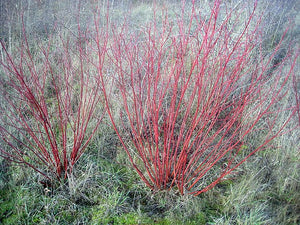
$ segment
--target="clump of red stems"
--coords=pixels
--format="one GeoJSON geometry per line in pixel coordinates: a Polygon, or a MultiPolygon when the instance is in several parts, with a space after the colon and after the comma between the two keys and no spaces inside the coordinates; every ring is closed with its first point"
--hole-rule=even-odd
{"type": "Polygon", "coordinates": [[[0,132],[2,140],[0,150],[1,156],[16,163],[29,166],[50,180],[64,180],[72,171],[74,165],[82,155],[99,126],[104,114],[104,110],[101,103],[100,86],[97,80],[98,72],[89,69],[90,59],[89,41],[86,37],[87,31],[82,31],[78,25],[78,36],[65,38],[61,34],[57,40],[50,36],[46,43],[41,40],[29,43],[24,30],[23,41],[17,54],[11,54],[5,47],[5,43],[1,41],[4,56],[1,62],[4,74],[1,78],[1,91],[3,102],[1,106],[1,117],[0,132]]]}
{"type": "MultiPolygon", "coordinates": [[[[289,50],[276,65],[272,62],[281,47],[285,34],[270,54],[263,54],[261,43],[260,20],[255,14],[257,3],[247,17],[229,9],[221,16],[221,1],[216,0],[211,7],[210,15],[206,16],[197,11],[195,2],[189,10],[183,3],[181,13],[175,20],[169,19],[167,11],[160,14],[155,9],[152,21],[136,32],[131,32],[127,21],[121,26],[108,26],[106,39],[109,40],[107,50],[109,64],[111,64],[110,79],[100,72],[108,114],[133,167],[148,187],[154,190],[162,190],[177,187],[181,194],[187,193],[197,195],[212,188],[255,153],[263,149],[276,137],[280,135],[296,110],[293,106],[286,109],[275,107],[286,94],[286,84],[292,75],[298,52],[294,58],[289,50]],[[247,136],[259,131],[264,131],[264,138],[258,146],[245,142],[247,136]],[[278,127],[276,117],[285,110],[290,112],[289,117],[278,127]],[[262,120],[265,126],[259,127],[262,120]]],[[[99,58],[101,58],[101,33],[96,40],[99,46],[99,58]]]]}

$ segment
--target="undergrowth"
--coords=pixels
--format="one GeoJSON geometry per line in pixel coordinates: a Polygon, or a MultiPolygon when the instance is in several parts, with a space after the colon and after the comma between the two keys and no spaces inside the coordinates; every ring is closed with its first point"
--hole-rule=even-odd
{"type": "MultiPolygon", "coordinates": [[[[110,100],[114,111],[115,129],[111,125],[110,119],[103,115],[103,108],[89,108],[91,113],[98,112],[101,122],[95,117],[86,117],[92,126],[87,131],[93,134],[78,156],[63,156],[47,170],[43,166],[41,170],[48,173],[37,173],[29,167],[0,158],[0,224],[173,224],[268,224],[291,225],[300,223],[299,137],[300,116],[296,112],[291,119],[291,123],[284,128],[282,135],[274,138],[264,150],[256,153],[228,176],[216,183],[212,189],[197,196],[184,195],[182,186],[166,182],[160,186],[174,186],[170,188],[149,188],[132,168],[132,163],[124,149],[125,145],[139,167],[143,165],[135,151],[134,132],[130,131],[126,118],[120,116],[121,107],[117,97],[120,92],[126,93],[127,89],[123,86],[123,90],[110,89],[110,100]],[[44,175],[49,176],[53,179],[49,182],[44,175]],[[121,141],[116,130],[124,137],[121,141]],[[75,165],[68,165],[70,159],[75,165]]],[[[156,1],[156,5],[149,1],[111,1],[108,11],[107,5],[108,1],[49,1],[29,1],[19,0],[17,5],[12,1],[1,1],[1,19],[6,21],[0,29],[1,40],[8,53],[16,57],[15,66],[19,70],[18,47],[22,41],[23,27],[28,33],[28,43],[38,39],[43,44],[50,44],[49,35],[53,30],[52,39],[53,60],[66,56],[67,51],[55,51],[55,43],[76,45],[72,37],[65,42],[69,32],[76,36],[78,21],[82,23],[79,32],[86,31],[85,36],[89,41],[93,41],[91,28],[96,17],[90,18],[97,7],[104,15],[109,11],[112,21],[102,21],[99,26],[111,23],[122,24],[125,15],[128,21],[128,27],[115,27],[114,33],[134,35],[142,30],[144,25],[151,23],[152,16],[148,14],[154,8],[158,11],[168,9],[169,23],[174,23],[180,16],[180,1],[156,1]],[[36,16],[29,17],[34,11],[36,16]]],[[[300,13],[294,1],[285,2],[278,0],[271,3],[267,1],[258,1],[257,12],[262,15],[260,24],[266,28],[261,31],[262,43],[260,51],[267,55],[275,48],[284,33],[285,37],[268,73],[272,73],[288,51],[289,43],[293,42],[296,49],[299,41],[299,22],[287,18],[300,13]],[[287,24],[291,27],[286,33],[287,24]]],[[[291,116],[289,110],[281,110],[297,105],[299,114],[299,80],[300,62],[298,57],[294,70],[287,82],[292,88],[284,89],[285,95],[271,108],[276,113],[276,123],[271,124],[267,117],[257,124],[254,132],[245,136],[243,143],[239,143],[239,149],[235,159],[238,161],[243,159],[262,143],[266,136],[265,128],[272,124],[273,130],[280,129],[285,120],[291,116]]],[[[56,129],[55,115],[49,118],[52,122],[46,130],[53,130],[53,142],[63,140],[61,146],[69,153],[69,142],[73,143],[77,133],[59,114],[55,114],[60,120],[61,128],[56,129]],[[73,132],[72,138],[60,137],[60,132],[68,135],[73,132]]],[[[81,45],[79,51],[74,51],[73,63],[96,63],[88,57],[95,56],[90,45],[81,45]]],[[[45,90],[49,95],[57,93],[56,97],[41,95],[52,111],[58,106],[51,101],[60,103],[65,93],[55,89],[55,85],[50,89],[45,90]]],[[[241,18],[248,17],[251,10],[242,10],[241,1],[222,1],[220,15],[224,13],[223,6],[236,10],[241,18]]],[[[37,42],[30,46],[30,54],[38,59],[37,67],[40,72],[45,64],[39,54],[39,48],[37,42]]],[[[195,10],[201,10],[203,18],[208,18],[210,1],[196,1],[195,10]]],[[[219,122],[229,119],[225,109],[218,117],[208,136],[223,125],[219,122]]],[[[24,131],[22,127],[14,126],[10,129],[3,126],[12,137],[19,138],[24,131]]],[[[20,142],[14,142],[12,146],[7,146],[3,141],[0,146],[2,151],[11,152],[12,148],[21,148],[20,142]]],[[[104,65],[106,73],[111,75],[123,68],[114,69],[115,64],[104,65]]],[[[35,127],[37,123],[31,123],[34,117],[40,122],[38,115],[28,111],[26,115],[30,122],[30,127],[35,127]]],[[[25,144],[37,135],[33,129],[30,137],[25,135],[22,143],[25,144]]],[[[64,75],[78,72],[75,65],[64,71],[64,75]]],[[[83,68],[78,73],[91,72],[92,76],[98,70],[94,68],[90,70],[83,68]]],[[[106,45],[115,47],[106,51],[117,51],[117,46],[113,46],[114,40],[109,40],[106,45]]],[[[290,66],[288,62],[279,69],[285,74],[290,66]]],[[[50,65],[56,72],[63,68],[54,63],[50,65]]],[[[157,19],[156,27],[162,27],[160,15],[156,15],[157,19]]],[[[7,96],[0,96],[0,106],[4,110],[4,100],[7,96]]],[[[164,97],[172,97],[175,103],[178,96],[167,93],[164,97]]],[[[2,47],[0,56],[3,63],[6,54],[2,47]]],[[[1,120],[6,120],[10,113],[1,114],[1,120]]],[[[81,97],[82,105],[89,105],[86,98],[81,97]]],[[[2,82],[6,75],[1,69],[0,74],[2,82]]],[[[133,57],[135,48],[130,50],[128,56],[133,57]]],[[[114,83],[105,79],[107,87],[114,83]]],[[[252,1],[247,1],[245,5],[252,7],[252,1]]],[[[149,131],[149,127],[140,130],[145,133],[149,131]]],[[[95,97],[103,104],[102,96],[95,97]]],[[[74,114],[80,111],[70,107],[74,114]]],[[[166,121],[171,123],[171,117],[166,117],[166,121]]],[[[165,108],[168,108],[167,102],[163,102],[165,108]]],[[[150,127],[154,122],[148,119],[150,127]]],[[[157,126],[162,121],[158,117],[157,126]]],[[[148,140],[156,138],[148,135],[148,140]]],[[[74,90],[80,92],[75,84],[74,90]]],[[[136,56],[148,58],[142,54],[136,56]]],[[[118,86],[124,81],[118,80],[118,86]]],[[[18,124],[12,120],[9,124],[18,124]]],[[[37,166],[31,160],[31,166],[37,166]]],[[[41,145],[40,149],[49,148],[41,145]]],[[[176,59],[171,57],[169,63],[176,59]]],[[[153,44],[158,40],[151,39],[153,44]]],[[[190,108],[191,116],[194,109],[190,108]]],[[[187,2],[187,8],[192,7],[187,2]]],[[[188,123],[192,118],[186,118],[188,123]]],[[[131,128],[137,128],[134,123],[131,128]]],[[[39,129],[39,135],[44,133],[39,129]]],[[[128,41],[126,36],[123,43],[128,41]]],[[[228,106],[227,111],[233,110],[228,106]]],[[[86,131],[83,127],[78,130],[86,131]]],[[[165,130],[171,128],[166,125],[165,130]]],[[[57,80],[53,79],[54,85],[57,80]]]]}

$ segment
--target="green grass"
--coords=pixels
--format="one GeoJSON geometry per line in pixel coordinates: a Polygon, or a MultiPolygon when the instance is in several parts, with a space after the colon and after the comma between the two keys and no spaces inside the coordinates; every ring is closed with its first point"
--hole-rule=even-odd
{"type": "Polygon", "coordinates": [[[80,223],[89,224],[229,224],[297,224],[300,218],[296,211],[300,208],[299,183],[297,151],[290,150],[288,154],[284,154],[279,161],[273,150],[262,156],[256,155],[240,169],[244,174],[233,180],[227,180],[219,184],[213,189],[197,197],[189,196],[181,196],[174,190],[154,193],[144,186],[135,173],[126,166],[107,159],[102,159],[88,153],[78,165],[73,180],[69,181],[70,184],[62,184],[57,187],[50,188],[48,193],[37,181],[33,171],[26,168],[19,170],[14,166],[9,166],[9,171],[14,174],[6,184],[2,186],[0,193],[1,197],[0,218],[1,224],[76,224],[80,223]],[[26,174],[19,177],[14,173],[26,174]]]}

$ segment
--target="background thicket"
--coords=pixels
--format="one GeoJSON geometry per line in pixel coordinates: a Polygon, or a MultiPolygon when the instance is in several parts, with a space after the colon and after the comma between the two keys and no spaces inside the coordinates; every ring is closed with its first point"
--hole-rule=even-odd
{"type": "MultiPolygon", "coordinates": [[[[92,139],[65,182],[47,183],[42,175],[28,167],[18,165],[0,157],[0,224],[7,224],[299,224],[300,220],[299,154],[300,132],[300,115],[298,110],[281,136],[272,141],[266,149],[254,155],[236,170],[238,176],[222,181],[212,189],[198,196],[182,195],[176,189],[159,191],[150,191],[131,167],[127,156],[108,118],[104,117],[92,139]]],[[[51,36],[52,47],[63,48],[61,40],[68,40],[73,51],[80,41],[83,45],[88,38],[93,38],[93,32],[86,32],[83,40],[78,39],[78,21],[82,31],[89,30],[94,26],[94,14],[96,7],[104,16],[109,2],[109,20],[117,24],[123,24],[125,15],[128,22],[129,33],[139,32],[152,18],[152,10],[155,6],[157,11],[168,8],[169,20],[174,20],[180,13],[181,1],[170,0],[166,1],[140,1],[118,0],[111,1],[77,0],[73,1],[69,0],[54,1],[50,0],[2,0],[0,4],[0,37],[8,53],[18,60],[22,41],[24,41],[24,30],[33,56],[40,60],[41,54],[39,46],[48,43],[51,36]]],[[[278,55],[273,60],[281,60],[292,42],[295,53],[299,47],[300,34],[299,1],[295,0],[289,1],[280,0],[272,1],[258,1],[254,22],[261,16],[262,47],[260,51],[267,55],[272,52],[287,28],[288,30],[278,55]]],[[[294,76],[290,77],[286,88],[287,94],[274,106],[274,109],[285,109],[300,102],[300,63],[298,57],[294,70],[294,76]]],[[[247,136],[246,144],[242,147],[245,152],[250,151],[253,146],[259,146],[265,135],[264,129],[266,120],[257,125],[257,132],[247,136]]],[[[248,16],[253,6],[253,1],[241,1],[234,0],[221,2],[225,6],[233,8],[243,16],[248,16]]],[[[208,15],[212,0],[196,1],[196,6],[204,15],[208,15]]],[[[291,114],[285,110],[278,114],[276,126],[280,126],[291,114]]],[[[75,54],[74,60],[87,63],[88,59],[75,54]]],[[[1,62],[5,62],[6,52],[1,48],[1,62]]],[[[9,147],[1,141],[1,148],[9,151],[9,147]]],[[[0,70],[1,80],[6,79],[4,70],[0,70]]],[[[1,109],[5,108],[4,99],[1,95],[1,109]]],[[[100,104],[98,111],[100,119],[103,111],[100,104]]],[[[115,99],[114,108],[117,112],[119,104],[115,99]]],[[[1,114],[1,121],[5,120],[6,114],[1,114]]],[[[101,20],[99,25],[105,25],[105,20],[101,20]]],[[[281,69],[288,70],[289,64],[281,69]]],[[[131,134],[124,129],[123,133],[131,134]]],[[[89,46],[83,46],[88,51],[89,46]]],[[[62,55],[52,55],[58,58],[62,55]]],[[[62,68],[57,64],[57,70],[62,68]]],[[[106,68],[113,65],[105,65],[106,68]]],[[[39,61],[42,67],[43,62],[39,61]]]]}

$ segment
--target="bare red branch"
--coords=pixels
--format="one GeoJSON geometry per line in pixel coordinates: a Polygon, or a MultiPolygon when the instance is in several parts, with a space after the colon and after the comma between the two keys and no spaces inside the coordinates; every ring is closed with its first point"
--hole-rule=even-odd
{"type": "MultiPolygon", "coordinates": [[[[175,22],[170,20],[167,12],[160,14],[154,10],[153,21],[138,33],[131,33],[127,22],[120,26],[113,26],[107,30],[108,38],[108,60],[111,67],[111,85],[107,85],[104,74],[99,73],[104,91],[106,107],[114,128],[133,166],[147,186],[154,190],[168,189],[176,186],[181,194],[189,193],[196,195],[209,190],[256,152],[264,149],[273,139],[281,134],[283,129],[296,111],[296,107],[292,106],[286,109],[279,109],[275,107],[286,94],[286,84],[292,73],[297,55],[293,58],[290,50],[279,64],[273,65],[272,60],[282,45],[282,39],[268,57],[260,52],[261,34],[259,29],[260,19],[255,13],[257,2],[247,18],[227,9],[225,17],[220,14],[221,1],[216,0],[208,17],[196,11],[195,2],[189,10],[182,6],[181,15],[177,17],[175,22]],[[259,129],[264,129],[265,137],[261,144],[253,146],[245,141],[248,135],[255,133],[259,129]],[[286,110],[292,112],[285,122],[275,129],[277,114],[286,110]],[[286,73],[282,70],[288,60],[290,68],[286,73]],[[265,121],[266,127],[260,128],[261,121],[265,121]],[[118,102],[117,112],[112,100],[118,102]],[[250,146],[247,152],[245,146],[250,146]]],[[[98,32],[98,44],[102,35],[98,32]]],[[[101,52],[99,46],[99,57],[101,52]]]]}

